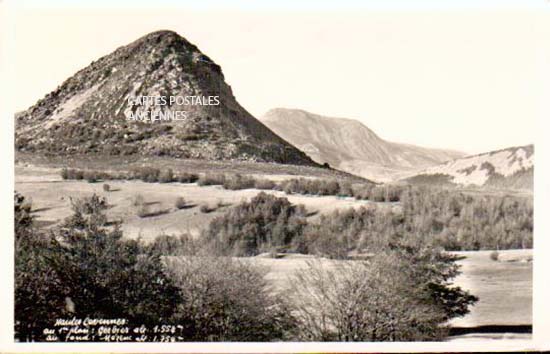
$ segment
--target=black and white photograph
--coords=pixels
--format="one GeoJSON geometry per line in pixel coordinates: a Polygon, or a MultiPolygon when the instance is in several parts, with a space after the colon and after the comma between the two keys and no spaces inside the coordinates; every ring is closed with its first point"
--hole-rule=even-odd
{"type": "MultiPolygon", "coordinates": [[[[2,70],[8,83],[11,128],[5,165],[11,165],[13,178],[3,199],[14,220],[6,216],[10,288],[9,336],[14,352],[21,345],[65,344],[76,350],[86,343],[108,343],[111,349],[124,343],[170,343],[175,348],[202,351],[217,343],[258,343],[257,351],[278,352],[277,343],[297,352],[345,351],[348,344],[361,343],[366,353],[373,344],[408,342],[438,344],[445,350],[511,348],[534,349],[534,316],[543,316],[534,299],[534,263],[545,236],[535,219],[535,161],[539,172],[540,121],[548,119],[550,32],[547,1],[399,0],[377,1],[115,1],[2,1],[0,5],[3,20],[2,49],[7,48],[2,70]]],[[[234,346],[215,350],[243,352],[234,346]]]]}

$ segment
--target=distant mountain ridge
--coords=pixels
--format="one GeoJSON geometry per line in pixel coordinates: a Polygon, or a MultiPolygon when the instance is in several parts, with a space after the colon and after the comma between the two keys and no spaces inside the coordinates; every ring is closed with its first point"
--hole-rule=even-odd
{"type": "Polygon", "coordinates": [[[465,186],[492,187],[496,188],[519,189],[533,190],[534,162],[534,145],[525,145],[527,146],[512,147],[458,159],[436,166],[427,169],[413,176],[404,179],[410,183],[419,184],[451,184],[465,186]]]}
{"type": "Polygon", "coordinates": [[[15,148],[20,151],[67,155],[89,154],[167,156],[198,159],[260,161],[313,166],[317,166],[308,156],[275,134],[245,110],[236,100],[229,85],[225,83],[221,68],[195,46],[173,31],[158,31],[149,34],[93,62],[87,67],[79,71],[27,110],[16,115],[15,148]],[[219,105],[189,104],[185,102],[161,105],[152,103],[133,104],[143,97],[219,97],[219,105]],[[186,119],[151,122],[131,121],[127,117],[137,114],[153,115],[174,114],[185,110],[186,119]]]}
{"type": "Polygon", "coordinates": [[[314,160],[319,163],[328,163],[332,167],[364,177],[380,181],[388,181],[410,172],[457,158],[465,156],[464,153],[449,150],[433,149],[404,144],[395,143],[384,140],[359,121],[351,119],[326,117],[302,110],[294,109],[277,108],[269,111],[259,119],[277,134],[306,153],[314,160]]]}

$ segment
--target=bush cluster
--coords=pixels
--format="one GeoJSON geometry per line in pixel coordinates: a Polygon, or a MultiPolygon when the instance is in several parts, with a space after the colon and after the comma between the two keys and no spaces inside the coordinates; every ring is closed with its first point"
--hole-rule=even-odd
{"type": "Polygon", "coordinates": [[[349,181],[343,181],[319,179],[295,178],[279,182],[263,178],[258,178],[238,174],[206,173],[201,175],[190,173],[175,174],[171,168],[164,170],[151,167],[132,168],[128,173],[121,172],[115,173],[111,172],[71,169],[65,168],[61,170],[62,179],[85,179],[92,183],[100,180],[119,179],[135,179],[151,183],[157,182],[164,183],[178,182],[183,183],[192,183],[197,182],[199,186],[206,186],[219,185],[228,190],[239,190],[252,188],[264,190],[272,190],[283,191],[287,194],[301,194],[305,195],[354,197],[360,200],[369,200],[377,202],[399,202],[406,187],[398,185],[386,185],[380,186],[369,183],[364,183],[353,186],[349,181]]]}
{"type": "Polygon", "coordinates": [[[216,174],[212,173],[210,174],[206,174],[199,176],[197,182],[199,186],[200,186],[223,185],[225,181],[226,178],[224,174],[216,174]]]}
{"type": "Polygon", "coordinates": [[[74,317],[79,318],[126,318],[133,324],[154,325],[171,318],[174,309],[181,300],[181,294],[171,278],[167,276],[159,254],[147,253],[139,241],[122,239],[122,233],[118,228],[110,229],[106,227],[106,200],[95,195],[91,197],[73,201],[73,214],[51,233],[38,230],[31,224],[16,228],[15,271],[15,337],[21,341],[40,341],[45,339],[44,328],[51,328],[56,318],[74,317]]]}
{"type": "Polygon", "coordinates": [[[187,205],[185,198],[181,197],[177,197],[175,203],[175,207],[178,209],[182,209],[186,207],[187,205]]]}
{"type": "Polygon", "coordinates": [[[200,177],[196,174],[184,172],[177,175],[176,178],[179,183],[192,183],[197,182],[197,181],[199,178],[200,177]]]}
{"type": "Polygon", "coordinates": [[[344,258],[351,253],[362,253],[375,252],[386,246],[393,236],[404,235],[413,240],[429,239],[435,244],[447,250],[481,250],[532,248],[533,242],[533,215],[532,204],[527,199],[493,196],[471,196],[461,193],[442,190],[438,191],[422,188],[407,190],[403,197],[401,209],[391,210],[373,207],[363,207],[345,210],[337,210],[329,214],[320,216],[319,222],[308,224],[304,231],[301,242],[304,252],[336,258],[344,258]]]}
{"type": "Polygon", "coordinates": [[[296,272],[292,278],[290,296],[295,306],[295,315],[302,330],[299,334],[301,340],[326,341],[408,341],[442,340],[447,333],[447,327],[442,324],[450,319],[468,313],[468,307],[478,301],[476,297],[457,287],[448,287],[448,281],[458,275],[454,257],[440,252],[434,248],[416,245],[412,247],[403,245],[392,247],[375,254],[369,261],[353,261],[325,264],[318,261],[309,263],[307,271],[296,272]]]}
{"type": "Polygon", "coordinates": [[[282,189],[285,193],[290,194],[299,194],[320,195],[324,196],[329,195],[336,195],[340,192],[340,187],[339,183],[335,180],[308,179],[304,178],[297,179],[293,179],[282,182],[282,189]]]}
{"type": "Polygon", "coordinates": [[[255,184],[255,180],[251,177],[247,176],[243,176],[239,174],[234,175],[225,177],[222,185],[224,189],[231,190],[239,190],[253,188],[255,184]]]}
{"type": "Polygon", "coordinates": [[[219,207],[215,205],[210,203],[203,203],[205,204],[201,204],[199,208],[200,212],[205,213],[210,213],[216,211],[218,208],[219,207]]]}
{"type": "Polygon", "coordinates": [[[303,206],[292,205],[286,198],[280,198],[261,192],[249,202],[243,202],[231,209],[227,213],[212,220],[208,228],[203,236],[206,242],[210,242],[214,252],[222,255],[245,256],[256,255],[260,253],[291,248],[293,241],[301,232],[306,223],[305,218],[306,212],[303,206]]]}
{"type": "Polygon", "coordinates": [[[186,172],[179,174],[177,174],[170,168],[162,170],[157,168],[149,167],[139,167],[137,168],[133,168],[128,172],[97,171],[95,170],[86,170],[67,168],[63,168],[61,171],[61,177],[66,180],[87,180],[90,182],[96,182],[100,180],[140,180],[144,182],[153,183],[157,182],[164,183],[178,182],[181,183],[195,183],[200,177],[196,174],[186,172]]]}
{"type": "Polygon", "coordinates": [[[364,184],[354,188],[352,193],[355,198],[361,200],[370,200],[376,202],[397,202],[401,200],[401,196],[407,188],[412,188],[399,185],[390,184],[382,185],[370,185],[364,184]]]}

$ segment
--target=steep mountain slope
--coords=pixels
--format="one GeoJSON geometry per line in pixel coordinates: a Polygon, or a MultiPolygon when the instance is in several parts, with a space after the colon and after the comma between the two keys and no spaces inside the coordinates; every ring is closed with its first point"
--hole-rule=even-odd
{"type": "Polygon", "coordinates": [[[526,145],[528,146],[514,147],[505,149],[467,157],[451,161],[441,165],[429,168],[414,176],[405,179],[411,183],[424,184],[444,184],[471,185],[487,187],[518,189],[533,189],[534,155],[534,145],[526,145]]]}
{"type": "Polygon", "coordinates": [[[304,165],[316,165],[309,157],[276,135],[238,104],[229,86],[225,83],[221,68],[200,52],[198,48],[172,31],[158,31],[147,35],[101,58],[78,72],[27,110],[16,116],[16,150],[54,154],[93,154],[163,156],[217,160],[229,159],[273,162],[304,165]],[[170,102],[170,97],[174,97],[177,102],[170,102]]]}
{"type": "Polygon", "coordinates": [[[277,108],[269,111],[261,118],[262,122],[277,134],[311,156],[318,163],[328,163],[333,167],[368,178],[381,181],[391,180],[405,173],[441,163],[465,155],[459,152],[426,148],[410,145],[394,143],[383,140],[367,127],[358,121],[350,119],[326,117],[300,110],[277,108]]]}

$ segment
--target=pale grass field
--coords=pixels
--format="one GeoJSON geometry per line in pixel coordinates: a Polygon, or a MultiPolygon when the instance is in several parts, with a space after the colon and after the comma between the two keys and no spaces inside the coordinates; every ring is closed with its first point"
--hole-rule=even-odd
{"type": "MultiPolygon", "coordinates": [[[[197,235],[202,228],[207,226],[210,220],[226,211],[230,206],[256,196],[261,190],[251,189],[233,191],[224,189],[220,186],[199,186],[195,184],[167,183],[147,183],[139,181],[107,181],[112,191],[108,192],[103,191],[103,182],[90,183],[86,181],[64,180],[60,177],[60,169],[54,168],[16,166],[15,179],[15,190],[31,198],[37,221],[47,225],[52,225],[71,215],[71,206],[70,197],[75,198],[90,196],[94,193],[107,198],[108,203],[112,206],[109,210],[109,220],[121,220],[125,237],[135,238],[139,236],[146,241],[152,239],[160,234],[178,234],[185,232],[197,235]],[[151,210],[165,211],[161,215],[142,218],[138,217],[132,200],[138,195],[142,195],[151,210]],[[202,204],[216,205],[220,203],[224,206],[211,213],[202,213],[199,209],[202,204]],[[190,207],[179,210],[175,207],[175,199],[183,196],[190,207]]],[[[359,201],[352,198],[343,198],[331,196],[318,197],[299,195],[288,195],[279,191],[264,191],[282,197],[287,197],[293,204],[303,204],[314,218],[323,213],[327,213],[337,209],[373,205],[368,201],[359,201]]],[[[270,175],[271,179],[282,180],[290,175],[270,175]]],[[[392,208],[392,204],[376,203],[378,207],[392,208]]]]}

